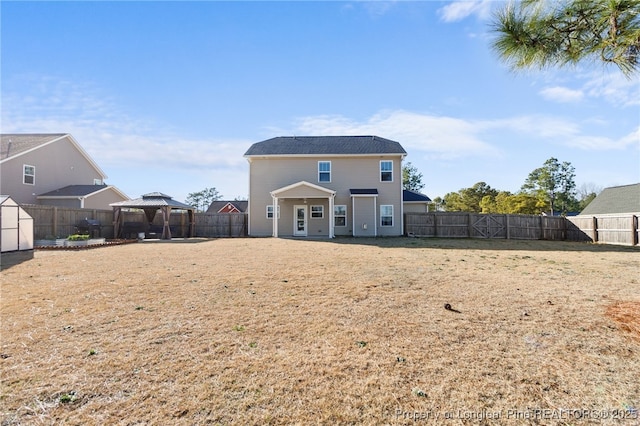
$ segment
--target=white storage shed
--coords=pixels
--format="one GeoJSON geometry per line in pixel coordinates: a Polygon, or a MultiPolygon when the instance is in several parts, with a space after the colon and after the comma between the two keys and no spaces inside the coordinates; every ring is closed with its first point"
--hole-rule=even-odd
{"type": "Polygon", "coordinates": [[[18,258],[22,260],[32,257],[34,246],[34,227],[33,218],[12,199],[7,196],[0,196],[0,220],[1,224],[0,243],[0,250],[2,254],[2,259],[0,262],[0,268],[4,268],[9,264],[13,264],[18,258]],[[29,253],[32,255],[24,255],[29,253]]]}

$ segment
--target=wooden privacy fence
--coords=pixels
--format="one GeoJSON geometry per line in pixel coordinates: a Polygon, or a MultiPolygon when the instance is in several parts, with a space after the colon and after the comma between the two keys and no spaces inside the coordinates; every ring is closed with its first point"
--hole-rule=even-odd
{"type": "Polygon", "coordinates": [[[405,213],[405,234],[421,237],[458,238],[536,239],[545,240],[562,240],[605,243],[610,244],[638,245],[640,236],[638,225],[638,216],[633,214],[592,217],[579,216],[565,217],[530,215],[487,214],[459,212],[433,212],[429,213],[405,213]]]}
{"type": "Polygon", "coordinates": [[[567,228],[565,218],[559,217],[531,215],[486,214],[462,212],[433,212],[429,213],[405,213],[405,234],[410,236],[449,238],[484,238],[507,239],[531,239],[562,240],[566,239],[567,228]]]}
{"type": "Polygon", "coordinates": [[[568,217],[569,228],[575,231],[575,236],[571,235],[571,240],[582,241],[587,241],[613,244],[630,245],[634,246],[639,244],[640,237],[639,220],[639,215],[627,214],[625,215],[580,216],[568,217]]]}
{"type": "MultiPolygon", "coordinates": [[[[487,214],[459,212],[431,212],[429,213],[405,213],[405,234],[419,237],[464,238],[530,239],[579,241],[639,246],[640,234],[638,214],[561,217],[530,215],[487,214]]],[[[34,239],[63,238],[76,232],[76,227],[84,218],[100,221],[99,237],[113,238],[113,210],[82,209],[41,205],[23,205],[21,206],[33,219],[34,239]]],[[[239,237],[247,237],[247,213],[220,214],[216,213],[195,213],[195,236],[208,238],[239,237]]],[[[158,213],[150,226],[147,222],[143,211],[123,211],[125,224],[130,224],[133,231],[127,236],[137,238],[137,232],[149,232],[162,227],[162,216],[158,213]]],[[[173,237],[183,238],[188,235],[188,213],[174,211],[169,218],[173,237]]]]}
{"type": "MultiPolygon", "coordinates": [[[[99,236],[109,239],[114,238],[113,221],[113,210],[84,209],[39,205],[23,205],[22,208],[33,217],[34,227],[34,239],[64,238],[76,232],[76,226],[84,219],[96,220],[100,222],[99,236]]],[[[247,215],[243,213],[222,214],[214,213],[195,213],[195,236],[211,238],[226,237],[243,237],[247,235],[247,215]]],[[[124,226],[130,230],[125,237],[136,239],[138,232],[152,232],[156,229],[162,227],[162,215],[157,213],[151,225],[147,223],[144,212],[140,211],[122,211],[124,226]]],[[[173,237],[182,238],[188,236],[188,216],[186,212],[174,212],[170,216],[170,225],[173,237]]]]}

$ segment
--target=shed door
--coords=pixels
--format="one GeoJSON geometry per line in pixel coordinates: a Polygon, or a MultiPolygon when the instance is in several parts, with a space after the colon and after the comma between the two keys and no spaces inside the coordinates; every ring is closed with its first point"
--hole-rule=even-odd
{"type": "Polygon", "coordinates": [[[294,208],[294,236],[307,236],[307,205],[295,205],[294,208]]]}

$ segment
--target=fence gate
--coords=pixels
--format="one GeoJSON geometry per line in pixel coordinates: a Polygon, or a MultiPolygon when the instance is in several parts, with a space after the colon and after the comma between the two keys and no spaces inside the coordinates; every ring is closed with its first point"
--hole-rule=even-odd
{"type": "Polygon", "coordinates": [[[473,229],[478,233],[477,237],[486,238],[495,238],[499,234],[503,233],[506,228],[504,223],[497,218],[503,218],[503,216],[485,215],[478,215],[475,220],[472,224],[473,229]]]}

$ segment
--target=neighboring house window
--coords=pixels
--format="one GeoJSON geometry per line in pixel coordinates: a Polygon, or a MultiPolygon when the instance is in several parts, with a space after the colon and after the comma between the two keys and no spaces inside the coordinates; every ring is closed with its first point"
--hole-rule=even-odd
{"type": "Polygon", "coordinates": [[[94,179],[94,185],[103,185],[103,181],[100,179],[94,179]]]}
{"type": "Polygon", "coordinates": [[[318,164],[318,182],[331,182],[331,162],[329,161],[319,161],[318,164]]]}
{"type": "Polygon", "coordinates": [[[334,226],[337,227],[345,227],[346,225],[346,205],[335,205],[334,208],[334,226]]]}
{"type": "Polygon", "coordinates": [[[389,182],[393,181],[393,162],[391,161],[380,161],[380,180],[383,182],[389,182]]]}
{"type": "Polygon", "coordinates": [[[393,205],[381,205],[380,208],[381,226],[393,226],[393,205]]]}
{"type": "MultiPolygon", "coordinates": [[[[273,205],[267,205],[266,208],[266,217],[269,219],[273,219],[273,205]]],[[[280,206],[278,206],[278,218],[280,218],[280,206]]]]}
{"type": "Polygon", "coordinates": [[[35,166],[25,165],[23,167],[23,183],[25,184],[34,185],[35,183],[35,166]]]}
{"type": "Polygon", "coordinates": [[[321,219],[324,215],[324,206],[322,205],[312,205],[311,208],[311,218],[321,219]]]}

